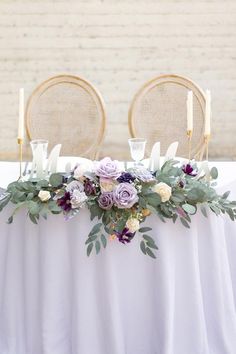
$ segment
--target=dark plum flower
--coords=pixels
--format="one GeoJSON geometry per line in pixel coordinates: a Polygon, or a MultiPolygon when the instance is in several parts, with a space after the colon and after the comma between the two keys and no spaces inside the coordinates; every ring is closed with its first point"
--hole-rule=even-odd
{"type": "Polygon", "coordinates": [[[190,176],[194,176],[193,177],[197,175],[197,173],[195,169],[191,166],[192,165],[188,163],[188,164],[182,166],[182,171],[186,174],[190,176]]]}
{"type": "Polygon", "coordinates": [[[85,192],[87,196],[94,195],[96,194],[96,188],[94,184],[94,182],[92,182],[92,181],[88,179],[88,180],[85,181],[84,186],[84,192],[85,192]]]}
{"type": "Polygon", "coordinates": [[[131,173],[127,172],[123,172],[119,178],[116,180],[120,183],[126,182],[129,183],[133,182],[135,179],[135,178],[131,173]]]}
{"type": "Polygon", "coordinates": [[[133,238],[135,234],[135,232],[130,232],[128,228],[124,228],[122,232],[115,231],[115,235],[116,235],[119,241],[120,242],[124,244],[129,243],[130,243],[130,242],[133,238]]]}
{"type": "Polygon", "coordinates": [[[64,196],[58,199],[57,202],[58,206],[60,206],[65,212],[69,212],[72,208],[70,196],[71,198],[71,196],[70,192],[65,192],[64,196]]]}

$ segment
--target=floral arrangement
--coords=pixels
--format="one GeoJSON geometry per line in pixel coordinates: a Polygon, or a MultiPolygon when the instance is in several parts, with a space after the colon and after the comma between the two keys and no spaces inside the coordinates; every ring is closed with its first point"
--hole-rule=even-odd
{"type": "Polygon", "coordinates": [[[17,206],[8,220],[8,224],[12,222],[15,214],[20,208],[27,208],[29,218],[36,225],[41,215],[46,219],[49,213],[56,214],[64,213],[66,221],[76,215],[85,205],[90,211],[91,220],[97,218],[98,222],[91,230],[85,243],[87,247],[87,255],[89,256],[93,249],[99,254],[101,247],[107,247],[107,239],[116,240],[124,244],[130,243],[137,233],[140,237],[140,249],[146,255],[156,259],[155,252],[158,248],[150,233],[152,229],[141,225],[150,214],[156,214],[164,223],[166,219],[172,219],[174,224],[178,218],[184,227],[190,228],[191,216],[199,209],[206,218],[209,211],[217,214],[227,214],[232,220],[236,220],[236,202],[228,200],[229,191],[219,196],[214,188],[218,174],[216,167],[212,167],[209,176],[199,171],[196,163],[181,164],[180,162],[171,160],[166,162],[159,171],[152,172],[142,167],[123,170],[118,162],[107,157],[95,163],[90,171],[85,165],[77,165],[70,174],[58,173],[52,174],[48,180],[36,180],[18,181],[11,183],[8,187],[4,197],[0,202],[0,212],[10,201],[17,206]]]}

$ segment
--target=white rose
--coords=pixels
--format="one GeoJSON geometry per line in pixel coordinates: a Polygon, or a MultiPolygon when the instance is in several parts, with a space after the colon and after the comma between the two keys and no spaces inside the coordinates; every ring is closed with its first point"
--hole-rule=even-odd
{"type": "Polygon", "coordinates": [[[170,186],[165,183],[161,182],[155,185],[154,184],[153,191],[156,193],[160,195],[162,203],[163,202],[165,202],[169,200],[171,196],[172,192],[172,190],[170,186]]]}
{"type": "Polygon", "coordinates": [[[42,202],[44,202],[48,201],[51,197],[51,195],[49,191],[40,190],[38,194],[38,196],[42,202]]]}
{"type": "Polygon", "coordinates": [[[75,189],[71,195],[71,203],[72,209],[78,208],[83,206],[84,203],[87,199],[87,197],[85,193],[83,192],[81,192],[77,189],[75,189]]]}
{"type": "Polygon", "coordinates": [[[129,231],[133,233],[139,230],[139,225],[140,227],[139,220],[135,218],[131,218],[127,220],[126,225],[126,226],[129,230],[129,231]]]}
{"type": "Polygon", "coordinates": [[[86,172],[90,171],[91,168],[90,167],[88,164],[80,164],[75,168],[74,173],[74,178],[78,180],[82,178],[80,177],[83,177],[86,172]]]}

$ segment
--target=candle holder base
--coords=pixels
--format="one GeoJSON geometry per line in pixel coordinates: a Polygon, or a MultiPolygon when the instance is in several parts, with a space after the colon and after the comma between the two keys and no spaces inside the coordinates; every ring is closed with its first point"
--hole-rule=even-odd
{"type": "Polygon", "coordinates": [[[23,179],[22,172],[22,168],[23,152],[23,140],[22,138],[18,138],[17,141],[19,148],[19,160],[20,168],[20,172],[19,176],[18,181],[21,181],[23,179]]]}
{"type": "Polygon", "coordinates": [[[209,148],[210,134],[206,135],[204,137],[205,151],[206,155],[206,159],[208,162],[209,152],[209,148]]]}

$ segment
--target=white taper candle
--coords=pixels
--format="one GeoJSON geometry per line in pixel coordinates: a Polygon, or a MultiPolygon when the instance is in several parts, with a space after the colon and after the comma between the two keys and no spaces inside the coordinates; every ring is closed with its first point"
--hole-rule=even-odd
{"type": "Polygon", "coordinates": [[[24,137],[24,88],[20,88],[19,93],[19,112],[18,129],[18,139],[23,139],[24,137]]]}
{"type": "Polygon", "coordinates": [[[192,91],[188,91],[187,102],[187,131],[191,131],[192,133],[193,127],[193,93],[192,91]]]}
{"type": "Polygon", "coordinates": [[[204,132],[205,136],[209,136],[211,132],[211,95],[210,90],[206,90],[206,99],[205,116],[205,130],[204,132]]]}

